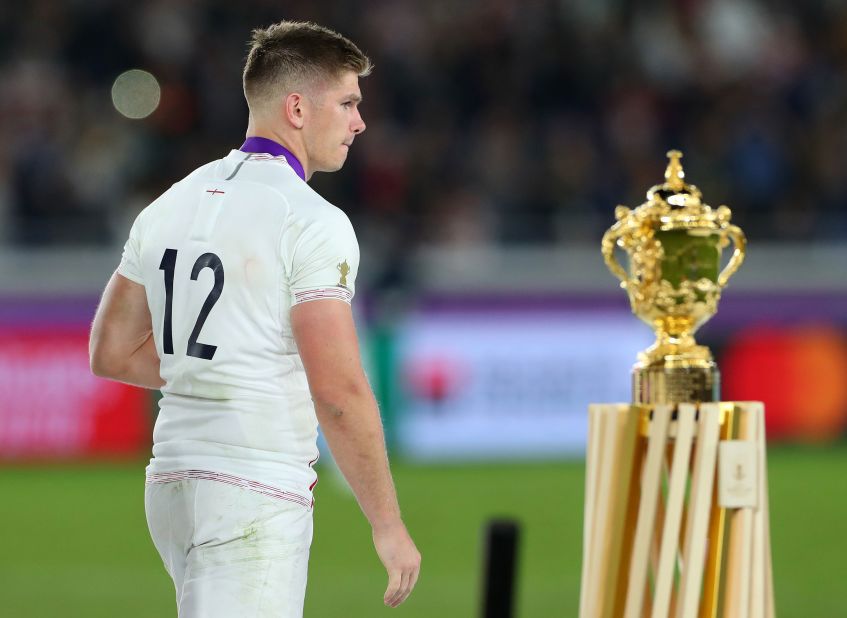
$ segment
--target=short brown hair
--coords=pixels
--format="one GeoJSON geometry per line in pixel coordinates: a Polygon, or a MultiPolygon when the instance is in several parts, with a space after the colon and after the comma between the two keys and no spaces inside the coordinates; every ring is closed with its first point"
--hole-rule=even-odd
{"type": "Polygon", "coordinates": [[[285,91],[324,79],[334,79],[347,70],[354,71],[360,78],[368,75],[372,68],[371,60],[351,41],[334,31],[311,22],[282,21],[266,28],[253,30],[243,75],[243,87],[248,103],[261,101],[281,91],[285,91]]]}

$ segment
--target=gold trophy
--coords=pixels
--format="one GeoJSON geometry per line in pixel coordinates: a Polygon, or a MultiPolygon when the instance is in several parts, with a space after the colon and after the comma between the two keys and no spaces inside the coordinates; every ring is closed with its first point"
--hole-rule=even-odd
{"type": "Polygon", "coordinates": [[[693,333],[716,312],[721,292],[744,259],[746,240],[740,228],[730,223],[731,213],[729,207],[712,208],[703,202],[700,189],[684,181],[685,176],[680,160],[682,153],[673,149],[666,154],[670,159],[663,184],[653,186],[647,193],[647,201],[634,210],[619,205],[615,211],[616,222],[603,237],[602,250],[606,263],[628,294],[633,312],[654,329],[658,340],[640,354],[633,370],[634,403],[644,404],[719,401],[719,371],[708,348],[696,344],[693,333]],[[615,246],[621,247],[629,256],[628,272],[615,258],[615,246]],[[731,241],[735,248],[726,267],[720,271],[722,251],[731,241]]]}

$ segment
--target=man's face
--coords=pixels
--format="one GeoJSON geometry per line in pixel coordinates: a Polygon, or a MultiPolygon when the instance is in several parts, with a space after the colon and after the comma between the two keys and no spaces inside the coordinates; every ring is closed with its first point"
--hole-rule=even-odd
{"type": "Polygon", "coordinates": [[[358,107],[362,98],[358,83],[358,77],[354,71],[346,71],[336,80],[319,89],[309,98],[308,113],[308,121],[304,123],[303,134],[309,161],[310,172],[319,171],[331,172],[339,170],[345,162],[351,144],[356,135],[364,131],[366,127],[361,117],[358,107]]]}

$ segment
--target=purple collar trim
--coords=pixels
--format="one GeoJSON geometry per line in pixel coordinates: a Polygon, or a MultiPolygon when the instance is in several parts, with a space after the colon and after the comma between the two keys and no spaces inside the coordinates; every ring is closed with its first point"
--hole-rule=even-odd
{"type": "Polygon", "coordinates": [[[304,168],[295,155],[282,145],[270,139],[256,136],[252,136],[247,138],[239,150],[249,153],[266,153],[275,156],[284,156],[289,165],[302,180],[306,180],[304,168]]]}

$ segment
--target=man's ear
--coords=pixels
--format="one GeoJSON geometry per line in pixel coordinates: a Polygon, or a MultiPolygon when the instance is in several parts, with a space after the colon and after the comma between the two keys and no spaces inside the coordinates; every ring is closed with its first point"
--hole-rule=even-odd
{"type": "Polygon", "coordinates": [[[298,129],[303,128],[304,118],[304,111],[303,106],[305,102],[304,97],[298,93],[291,93],[284,99],[284,111],[286,118],[291,125],[298,129]]]}

